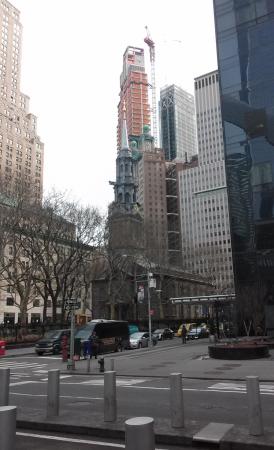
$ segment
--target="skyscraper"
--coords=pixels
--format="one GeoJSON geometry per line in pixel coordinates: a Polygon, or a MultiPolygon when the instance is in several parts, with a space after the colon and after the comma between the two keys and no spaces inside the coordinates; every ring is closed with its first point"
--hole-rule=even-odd
{"type": "Polygon", "coordinates": [[[4,189],[6,194],[12,194],[12,191],[19,185],[24,187],[33,189],[36,200],[40,200],[42,196],[43,182],[43,170],[44,146],[37,134],[37,118],[33,114],[29,113],[29,97],[20,91],[21,66],[21,52],[22,26],[20,22],[20,12],[12,5],[8,1],[4,0],[0,2],[0,16],[1,38],[0,61],[0,183],[0,190],[4,189]]]}
{"type": "Polygon", "coordinates": [[[199,148],[198,159],[183,165],[183,169],[179,174],[183,259],[186,268],[209,278],[211,282],[215,285],[219,292],[233,292],[233,277],[229,221],[224,158],[222,127],[220,107],[219,81],[218,72],[214,71],[199,77],[195,79],[195,99],[197,123],[198,144],[199,148]]]}
{"type": "Polygon", "coordinates": [[[185,91],[181,88],[175,85],[171,85],[162,88],[160,92],[160,111],[161,133],[161,144],[165,154],[165,159],[169,161],[176,159],[177,160],[185,162],[190,160],[193,155],[197,153],[196,129],[194,100],[193,96],[185,91]]]}
{"type": "Polygon", "coordinates": [[[236,292],[241,317],[252,321],[256,326],[263,317],[264,308],[270,308],[271,312],[266,312],[266,327],[274,329],[274,156],[274,28],[274,2],[270,0],[250,0],[243,2],[239,0],[214,0],[216,34],[220,80],[222,113],[224,125],[226,166],[231,226],[236,292]]]}
{"type": "Polygon", "coordinates": [[[119,151],[121,144],[121,135],[123,116],[123,108],[125,103],[126,109],[126,119],[128,134],[130,138],[138,138],[143,132],[144,125],[150,125],[150,109],[148,97],[148,79],[145,70],[144,49],[130,46],[126,50],[123,56],[123,70],[120,77],[120,100],[118,106],[117,146],[119,151]]]}

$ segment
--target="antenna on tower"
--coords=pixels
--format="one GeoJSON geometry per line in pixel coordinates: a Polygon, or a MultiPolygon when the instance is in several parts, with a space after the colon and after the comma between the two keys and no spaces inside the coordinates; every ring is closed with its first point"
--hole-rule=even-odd
{"type": "Polygon", "coordinates": [[[150,33],[148,27],[149,26],[145,26],[146,31],[148,35],[144,38],[144,42],[148,45],[150,54],[151,72],[152,97],[152,115],[153,133],[155,144],[157,145],[158,132],[157,119],[157,114],[156,93],[156,89],[155,68],[155,44],[150,35],[150,33]]]}

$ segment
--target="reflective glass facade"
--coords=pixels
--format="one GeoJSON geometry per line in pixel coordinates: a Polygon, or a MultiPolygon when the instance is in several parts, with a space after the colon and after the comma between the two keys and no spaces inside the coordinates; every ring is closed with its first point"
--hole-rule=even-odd
{"type": "MultiPolygon", "coordinates": [[[[236,292],[239,303],[239,318],[253,320],[253,326],[262,325],[265,311],[271,311],[274,300],[274,0],[214,0],[215,21],[221,96],[221,102],[224,127],[225,155],[231,226],[236,292]]],[[[274,324],[270,324],[272,317],[266,317],[268,322],[267,327],[274,329],[274,324]]]]}

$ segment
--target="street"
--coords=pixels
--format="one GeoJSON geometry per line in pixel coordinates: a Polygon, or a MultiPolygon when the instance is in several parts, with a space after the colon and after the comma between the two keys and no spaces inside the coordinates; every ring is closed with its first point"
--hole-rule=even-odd
{"type": "MultiPolygon", "coordinates": [[[[37,450],[38,447],[41,450],[102,450],[121,449],[125,448],[124,442],[105,439],[93,438],[85,436],[79,436],[48,433],[35,433],[24,430],[24,431],[17,432],[15,450],[37,450]]],[[[181,446],[180,447],[174,446],[156,445],[156,450],[180,450],[189,449],[189,447],[181,446]]],[[[198,450],[198,448],[190,447],[194,450],[198,450]]],[[[205,446],[202,450],[209,450],[205,446]]]]}
{"type": "MultiPolygon", "coordinates": [[[[145,416],[150,416],[156,419],[169,418],[169,382],[168,375],[173,372],[186,373],[196,367],[197,377],[186,377],[183,381],[185,416],[186,420],[207,423],[211,421],[216,421],[241,425],[247,425],[247,404],[245,382],[237,380],[237,375],[246,366],[238,361],[215,361],[218,367],[213,370],[207,368],[208,364],[213,362],[204,359],[207,346],[207,342],[193,341],[182,347],[179,339],[162,342],[152,349],[135,350],[122,353],[105,355],[105,363],[107,369],[110,357],[114,359],[117,372],[117,394],[118,414],[124,417],[145,416]],[[235,380],[229,379],[229,374],[235,373],[235,380]],[[207,370],[202,373],[199,368],[203,366],[207,370]],[[205,372],[208,377],[202,377],[205,372]]],[[[86,360],[78,363],[82,368],[81,374],[66,374],[66,364],[62,363],[60,356],[51,356],[39,357],[32,355],[0,360],[0,367],[10,367],[11,371],[10,398],[10,404],[18,406],[18,417],[23,417],[25,413],[35,410],[43,415],[46,410],[47,371],[54,368],[62,368],[60,394],[60,417],[69,415],[71,421],[81,424],[80,418],[86,422],[95,414],[103,416],[103,374],[99,374],[97,360],[91,360],[91,374],[86,374],[86,360]]],[[[272,426],[274,410],[272,399],[274,392],[274,382],[262,382],[261,387],[261,395],[265,426],[272,426]]],[[[272,366],[273,362],[270,358],[266,363],[272,366]]],[[[256,367],[257,361],[253,361],[256,367]]]]}

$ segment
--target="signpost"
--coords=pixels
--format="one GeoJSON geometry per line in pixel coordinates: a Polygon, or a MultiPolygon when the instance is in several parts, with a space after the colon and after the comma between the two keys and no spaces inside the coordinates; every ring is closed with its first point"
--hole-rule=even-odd
{"type": "Polygon", "coordinates": [[[70,358],[68,362],[67,368],[70,369],[74,370],[75,369],[74,350],[74,340],[75,320],[75,311],[80,308],[81,304],[82,303],[76,300],[78,299],[69,299],[65,300],[65,310],[70,311],[71,317],[71,324],[70,345],[70,358]]]}

